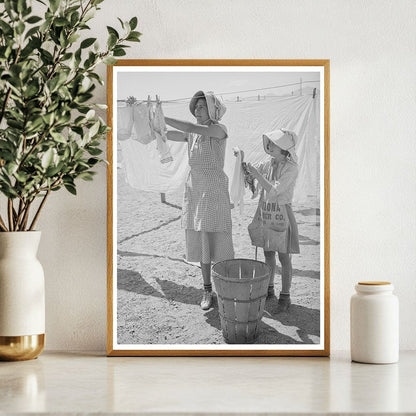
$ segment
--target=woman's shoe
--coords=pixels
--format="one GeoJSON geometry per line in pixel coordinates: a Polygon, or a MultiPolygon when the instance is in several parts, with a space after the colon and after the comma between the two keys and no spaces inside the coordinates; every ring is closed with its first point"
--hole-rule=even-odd
{"type": "Polygon", "coordinates": [[[213,292],[211,291],[204,290],[203,296],[201,301],[200,305],[203,310],[207,310],[210,309],[213,303],[213,292]]]}
{"type": "Polygon", "coordinates": [[[266,299],[272,299],[270,298],[275,297],[275,293],[274,286],[268,286],[267,295],[266,299]]]}

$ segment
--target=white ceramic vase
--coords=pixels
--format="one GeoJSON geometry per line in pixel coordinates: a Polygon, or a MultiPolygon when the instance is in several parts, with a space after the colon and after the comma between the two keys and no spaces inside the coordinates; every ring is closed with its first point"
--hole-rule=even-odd
{"type": "Polygon", "coordinates": [[[42,351],[44,347],[45,327],[45,294],[43,269],[36,256],[42,232],[36,231],[26,232],[0,232],[0,360],[18,361],[36,358],[42,351]]]}

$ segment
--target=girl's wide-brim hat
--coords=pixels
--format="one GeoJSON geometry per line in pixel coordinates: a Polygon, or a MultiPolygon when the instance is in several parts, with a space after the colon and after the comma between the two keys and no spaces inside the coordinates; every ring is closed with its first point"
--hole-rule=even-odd
{"type": "Polygon", "coordinates": [[[268,133],[263,134],[263,144],[265,152],[269,153],[266,146],[269,140],[270,141],[282,149],[289,152],[291,159],[295,162],[297,162],[296,147],[297,141],[298,143],[298,138],[296,134],[292,131],[281,128],[283,129],[278,129],[268,133]]]}
{"type": "Polygon", "coordinates": [[[208,113],[211,120],[215,122],[218,122],[226,112],[226,108],[219,98],[214,95],[213,92],[209,92],[205,93],[202,91],[197,91],[192,98],[190,102],[189,107],[191,112],[195,117],[195,110],[198,99],[203,98],[207,101],[208,113]]]}

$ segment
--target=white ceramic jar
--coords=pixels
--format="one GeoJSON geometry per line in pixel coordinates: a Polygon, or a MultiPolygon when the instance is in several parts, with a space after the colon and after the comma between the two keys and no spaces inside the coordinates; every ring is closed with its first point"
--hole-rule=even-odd
{"type": "Polygon", "coordinates": [[[352,361],[367,363],[382,364],[394,363],[398,361],[399,355],[399,307],[397,297],[392,293],[394,288],[390,282],[382,282],[371,281],[367,282],[359,282],[355,287],[357,293],[351,297],[350,311],[351,339],[351,357],[352,361]]]}

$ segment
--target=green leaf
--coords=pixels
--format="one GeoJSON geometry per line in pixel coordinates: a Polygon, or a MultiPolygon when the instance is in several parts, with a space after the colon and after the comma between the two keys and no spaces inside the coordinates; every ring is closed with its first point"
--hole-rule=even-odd
{"type": "Polygon", "coordinates": [[[5,165],[5,169],[9,176],[13,175],[17,170],[18,166],[17,164],[13,162],[10,162],[5,165]]]}
{"type": "Polygon", "coordinates": [[[133,30],[137,27],[138,20],[137,17],[133,17],[129,22],[130,29],[133,30]]]}
{"type": "Polygon", "coordinates": [[[27,5],[25,0],[17,0],[17,9],[18,13],[22,13],[26,8],[27,10],[27,5]]]}
{"type": "Polygon", "coordinates": [[[0,20],[0,28],[6,36],[12,34],[13,30],[11,26],[6,23],[6,22],[1,19],[0,20]]]}
{"type": "MultiPolygon", "coordinates": [[[[95,13],[95,11],[94,9],[90,9],[86,14],[83,19],[83,21],[84,23],[90,20],[94,17],[95,13]]],[[[80,28],[85,28],[89,29],[89,27],[88,26],[84,24],[85,25],[80,25],[80,28]]]]}
{"type": "Polygon", "coordinates": [[[6,0],[5,0],[4,5],[7,13],[10,18],[10,19],[14,20],[16,8],[15,10],[16,3],[14,1],[6,0]]]}
{"type": "Polygon", "coordinates": [[[89,47],[98,39],[94,38],[88,38],[84,40],[83,40],[80,45],[81,49],[84,49],[89,47]]]}
{"type": "Polygon", "coordinates": [[[64,33],[63,29],[60,33],[59,38],[59,42],[61,47],[64,48],[68,45],[68,41],[65,35],[65,31],[64,33]]]}
{"type": "Polygon", "coordinates": [[[26,98],[30,98],[38,94],[38,88],[37,84],[29,84],[28,86],[27,84],[25,91],[24,90],[24,95],[26,98]]]}
{"type": "Polygon", "coordinates": [[[91,168],[92,167],[95,166],[100,160],[101,159],[93,158],[89,158],[87,162],[91,168]]]}
{"type": "Polygon", "coordinates": [[[50,80],[47,84],[51,92],[54,93],[57,88],[59,80],[59,78],[60,77],[56,76],[50,80]]]}
{"type": "Polygon", "coordinates": [[[24,183],[26,182],[29,176],[22,172],[16,172],[15,171],[14,176],[19,182],[24,183]]]}
{"type": "Polygon", "coordinates": [[[120,37],[117,31],[113,28],[109,26],[107,26],[107,30],[110,36],[112,34],[116,36],[116,39],[119,39],[120,37]]]}
{"type": "Polygon", "coordinates": [[[79,94],[76,99],[75,102],[81,104],[87,101],[92,98],[92,94],[79,94]]]}
{"type": "Polygon", "coordinates": [[[46,125],[52,125],[52,124],[54,120],[54,116],[55,116],[54,112],[51,112],[46,114],[42,116],[41,116],[46,125]]]}
{"type": "Polygon", "coordinates": [[[76,11],[72,13],[70,17],[71,25],[71,26],[75,26],[76,24],[79,20],[80,16],[78,12],[76,11]]]}
{"type": "Polygon", "coordinates": [[[113,55],[116,56],[125,56],[126,54],[126,52],[121,48],[116,47],[113,52],[113,55]]]}
{"type": "Polygon", "coordinates": [[[50,133],[54,140],[59,143],[63,143],[65,144],[67,143],[67,139],[60,133],[59,132],[51,131],[50,133]]]}
{"type": "Polygon", "coordinates": [[[139,36],[140,38],[141,33],[137,32],[131,32],[131,33],[126,39],[127,41],[134,42],[140,42],[139,36]]]}
{"type": "Polygon", "coordinates": [[[6,197],[10,198],[14,198],[18,196],[17,192],[10,186],[4,183],[0,185],[0,188],[1,192],[5,194],[6,197]]]}
{"type": "Polygon", "coordinates": [[[26,133],[31,133],[36,131],[40,131],[41,128],[43,128],[43,123],[44,125],[43,119],[40,117],[36,117],[32,122],[32,120],[27,123],[26,126],[26,133]]]}
{"type": "Polygon", "coordinates": [[[53,161],[54,157],[54,150],[53,148],[49,148],[44,154],[42,157],[41,162],[41,164],[42,168],[46,169],[50,166],[53,161]]]}
{"type": "Polygon", "coordinates": [[[19,21],[16,26],[16,33],[19,35],[23,34],[25,29],[25,25],[24,25],[23,21],[19,21]]]}
{"type": "Polygon", "coordinates": [[[66,61],[71,59],[73,57],[73,53],[68,52],[64,54],[61,59],[62,61],[66,61]]]}
{"type": "Polygon", "coordinates": [[[98,132],[101,124],[98,120],[90,129],[88,133],[89,138],[91,138],[95,136],[98,132]]]}
{"type": "Polygon", "coordinates": [[[98,148],[90,148],[88,149],[87,149],[89,153],[93,156],[97,156],[101,154],[102,152],[102,150],[98,148]]]}
{"type": "Polygon", "coordinates": [[[53,167],[49,167],[46,171],[45,176],[51,178],[49,177],[54,177],[55,175],[61,171],[62,167],[62,163],[60,163],[59,166],[53,167]]]}
{"type": "Polygon", "coordinates": [[[113,65],[117,63],[117,59],[116,59],[112,57],[108,57],[103,60],[103,62],[104,64],[109,65],[113,65]]]}
{"type": "Polygon", "coordinates": [[[78,175],[78,178],[82,179],[86,181],[92,181],[93,179],[93,174],[96,172],[83,172],[78,175]]]}
{"type": "Polygon", "coordinates": [[[11,127],[15,128],[19,130],[23,129],[23,122],[17,121],[12,119],[8,119],[7,122],[8,126],[11,127]]]}
{"type": "Polygon", "coordinates": [[[71,44],[77,41],[80,37],[80,35],[75,33],[76,34],[71,35],[68,40],[69,43],[71,44]]]}
{"type": "Polygon", "coordinates": [[[60,1],[61,0],[50,0],[49,2],[50,8],[53,14],[54,13],[58,10],[58,9],[60,1]]]}
{"type": "Polygon", "coordinates": [[[62,17],[57,17],[54,21],[54,26],[59,27],[70,25],[70,23],[66,18],[62,17]]]}
{"type": "Polygon", "coordinates": [[[65,185],[64,183],[65,188],[72,194],[75,195],[77,194],[75,186],[71,184],[66,183],[65,185]]]}
{"type": "Polygon", "coordinates": [[[116,18],[118,19],[120,23],[122,28],[124,29],[125,28],[125,24],[120,18],[116,18]]]}
{"type": "Polygon", "coordinates": [[[70,148],[68,147],[66,147],[64,151],[63,158],[64,159],[68,159],[70,156],[70,148]]]}
{"type": "Polygon", "coordinates": [[[32,24],[38,23],[38,22],[42,20],[42,18],[38,16],[30,16],[26,21],[27,23],[32,24]]]}
{"type": "Polygon", "coordinates": [[[117,36],[116,36],[112,33],[110,33],[110,34],[107,41],[108,49],[110,49],[110,50],[116,45],[118,40],[117,36]]]}
{"type": "Polygon", "coordinates": [[[95,115],[95,110],[92,109],[88,111],[85,117],[88,120],[93,119],[95,115]]]}

